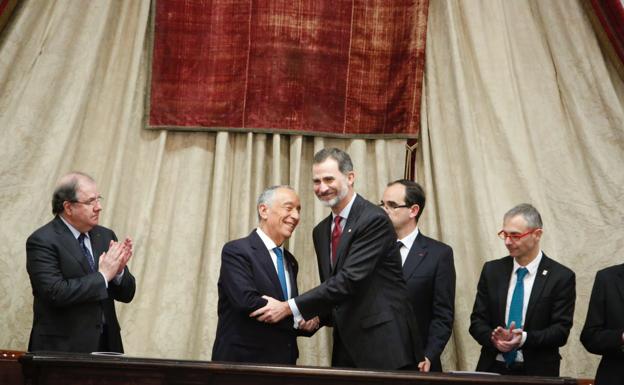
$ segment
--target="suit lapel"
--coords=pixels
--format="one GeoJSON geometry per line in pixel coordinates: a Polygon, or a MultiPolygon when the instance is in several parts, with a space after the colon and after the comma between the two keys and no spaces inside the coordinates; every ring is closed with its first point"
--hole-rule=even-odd
{"type": "Polygon", "coordinates": [[[101,236],[100,232],[94,228],[89,234],[94,261],[96,268],[98,267],[99,263],[99,258],[102,253],[108,248],[104,246],[104,241],[101,236]]]}
{"type": "MultiPolygon", "coordinates": [[[[338,245],[337,252],[336,265],[332,273],[334,273],[338,270],[337,267],[342,265],[346,251],[351,242],[351,238],[353,235],[352,228],[356,225],[359,218],[363,210],[364,202],[363,198],[357,195],[351,208],[341,236],[338,245]]],[[[331,240],[331,233],[330,238],[331,240]]]]}
{"type": "Polygon", "coordinates": [[[291,298],[298,296],[297,283],[296,279],[297,275],[297,269],[298,271],[297,263],[293,255],[289,251],[284,248],[284,254],[286,267],[288,271],[290,284],[291,298]]]}
{"type": "Polygon", "coordinates": [[[279,299],[283,299],[283,295],[281,285],[278,278],[276,269],[269,252],[259,235],[258,235],[255,230],[249,235],[251,248],[254,249],[254,257],[270,279],[274,288],[274,293],[269,293],[273,297],[279,299]]]}
{"type": "Polygon", "coordinates": [[[317,238],[318,244],[318,250],[320,254],[318,257],[319,259],[319,263],[321,270],[322,281],[326,279],[330,276],[332,272],[331,263],[331,252],[330,248],[331,230],[331,220],[332,216],[331,214],[321,222],[318,226],[319,232],[319,237],[317,238]]]}
{"type": "Polygon", "coordinates": [[[413,275],[417,268],[424,260],[428,252],[427,249],[427,244],[426,240],[423,235],[419,232],[413,244],[408,253],[405,263],[403,267],[403,276],[406,281],[413,275]]]}
{"type": "Polygon", "coordinates": [[[623,301],[624,301],[624,263],[622,266],[621,264],[616,275],[616,283],[615,283],[619,290],[619,292],[623,301]]]}
{"type": "Polygon", "coordinates": [[[500,320],[502,320],[501,325],[506,325],[507,321],[505,316],[506,312],[506,307],[507,297],[509,289],[509,285],[511,276],[513,269],[513,257],[507,257],[503,261],[502,271],[498,274],[497,272],[498,286],[502,289],[497,290],[498,296],[498,304],[499,306],[498,313],[500,317],[500,320]]]}
{"type": "Polygon", "coordinates": [[[549,258],[544,254],[543,255],[537,270],[536,275],[531,291],[528,304],[525,318],[524,322],[524,329],[529,322],[532,316],[534,311],[535,305],[538,301],[545,286],[547,280],[549,276],[549,271],[551,263],[549,258]]]}
{"type": "Polygon", "coordinates": [[[86,275],[87,274],[91,273],[91,269],[87,260],[80,248],[78,241],[73,235],[71,231],[63,221],[57,216],[54,223],[55,230],[61,239],[61,244],[78,263],[82,268],[86,275]]]}

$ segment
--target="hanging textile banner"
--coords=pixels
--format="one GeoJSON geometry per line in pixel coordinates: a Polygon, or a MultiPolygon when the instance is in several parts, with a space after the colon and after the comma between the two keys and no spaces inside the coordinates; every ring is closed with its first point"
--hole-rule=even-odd
{"type": "Polygon", "coordinates": [[[2,31],[8,22],[10,17],[16,6],[19,0],[0,0],[0,32],[2,31]]]}
{"type": "Polygon", "coordinates": [[[154,0],[152,14],[151,69],[145,122],[147,128],[181,130],[230,130],[349,137],[414,138],[418,135],[427,22],[428,0],[397,1],[295,0],[216,0],[210,1],[154,0]]]}
{"type": "Polygon", "coordinates": [[[599,39],[605,49],[607,56],[611,59],[621,76],[624,77],[624,0],[587,0],[582,3],[587,11],[596,31],[599,39]]]}

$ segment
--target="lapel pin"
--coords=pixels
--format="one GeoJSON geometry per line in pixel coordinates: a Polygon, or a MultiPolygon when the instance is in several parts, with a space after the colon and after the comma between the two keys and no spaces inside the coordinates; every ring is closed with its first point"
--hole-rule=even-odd
{"type": "Polygon", "coordinates": [[[543,270],[542,273],[543,276],[545,276],[549,273],[548,272],[547,270],[543,270]]]}
{"type": "Polygon", "coordinates": [[[350,227],[348,230],[349,234],[351,231],[350,227]]]}

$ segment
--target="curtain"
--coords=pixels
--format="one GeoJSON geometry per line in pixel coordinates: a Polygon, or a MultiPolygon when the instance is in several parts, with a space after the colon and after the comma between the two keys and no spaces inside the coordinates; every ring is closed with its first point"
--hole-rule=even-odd
{"type": "MultiPolygon", "coordinates": [[[[111,1],[85,2],[64,0],[56,2],[24,1],[0,39],[0,305],[0,347],[25,351],[32,317],[32,296],[25,267],[25,240],[31,232],[51,219],[50,198],[56,178],[74,168],[93,174],[106,201],[100,223],[135,239],[136,253],[129,265],[139,284],[135,300],[117,307],[128,355],[209,360],[216,323],[216,285],[221,247],[225,241],[246,235],[255,227],[255,198],[262,188],[274,183],[290,183],[301,193],[303,218],[289,245],[301,264],[299,285],[304,291],[319,282],[311,240],[311,227],[329,212],[318,204],[311,190],[309,161],[316,149],[333,144],[351,153],[357,172],[356,189],[370,200],[378,200],[386,182],[403,175],[403,141],[345,140],[257,134],[159,132],[141,130],[146,79],[145,39],[149,10],[149,1],[111,1]]],[[[533,203],[542,213],[545,229],[542,246],[546,254],[577,271],[577,296],[574,326],[563,354],[562,376],[593,377],[599,357],[587,354],[578,340],[596,270],[622,261],[624,211],[622,207],[624,142],[624,84],[604,57],[578,1],[441,1],[431,1],[417,180],[424,184],[429,198],[420,225],[421,231],[452,245],[458,274],[454,334],[443,356],[445,369],[474,370],[480,348],[467,332],[481,264],[507,254],[497,235],[505,211],[520,201],[533,203]]],[[[312,339],[300,339],[301,365],[328,365],[330,334],[323,330],[312,339]]]]}
{"type": "Polygon", "coordinates": [[[452,340],[445,350],[443,365],[448,369],[475,370],[480,348],[467,331],[482,263],[508,255],[504,245],[496,236],[501,227],[503,214],[517,203],[530,202],[542,213],[545,228],[541,246],[545,253],[576,271],[577,294],[574,324],[567,345],[560,351],[563,357],[561,375],[576,377],[593,377],[599,359],[584,350],[579,340],[596,271],[607,266],[621,263],[624,244],[624,209],[622,205],[624,178],[624,118],[622,81],[604,57],[581,4],[575,1],[435,1],[431,1],[426,60],[421,149],[418,165],[418,180],[424,183],[429,200],[421,221],[421,230],[448,243],[454,247],[457,276],[456,315],[452,340]]]}
{"type": "MultiPolygon", "coordinates": [[[[319,280],[311,236],[312,227],[330,212],[314,198],[311,180],[311,158],[323,146],[337,146],[350,152],[357,172],[356,189],[365,197],[377,201],[387,181],[403,176],[404,140],[348,140],[246,133],[227,133],[146,131],[142,129],[146,80],[145,43],[150,1],[68,1],[54,2],[26,1],[7,30],[0,51],[0,157],[0,224],[0,325],[0,347],[26,350],[32,319],[32,296],[25,264],[25,241],[29,234],[52,218],[50,200],[56,178],[71,170],[81,170],[93,175],[105,200],[100,223],[115,230],[119,237],[131,236],[135,243],[135,255],[128,265],[137,279],[137,293],[132,303],[116,305],[127,355],[209,360],[217,322],[217,285],[221,248],[226,241],[248,235],[257,225],[255,203],[260,191],[273,184],[290,184],[299,192],[303,208],[301,221],[288,246],[300,262],[299,287],[304,291],[317,285],[319,280]]],[[[300,365],[329,365],[330,333],[324,329],[311,338],[300,338],[300,365]]]]}

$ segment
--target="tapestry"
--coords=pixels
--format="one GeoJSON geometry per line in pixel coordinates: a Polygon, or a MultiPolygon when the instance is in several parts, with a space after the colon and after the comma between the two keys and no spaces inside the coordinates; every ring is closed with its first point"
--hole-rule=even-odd
{"type": "Polygon", "coordinates": [[[151,66],[145,122],[147,128],[181,130],[227,130],[370,138],[416,138],[418,133],[427,23],[428,0],[359,1],[353,0],[211,0],[156,0],[152,3],[151,66]]]}

